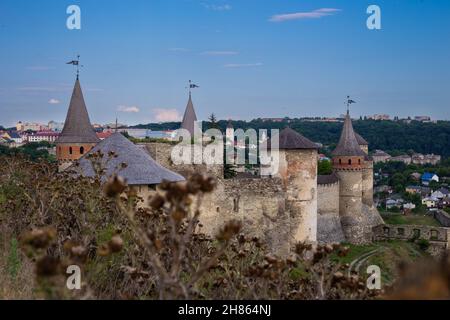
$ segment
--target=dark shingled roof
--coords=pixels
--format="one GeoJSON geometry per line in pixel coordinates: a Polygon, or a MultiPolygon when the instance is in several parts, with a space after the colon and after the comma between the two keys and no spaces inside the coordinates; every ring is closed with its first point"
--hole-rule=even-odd
{"type": "Polygon", "coordinates": [[[77,77],[73,91],[64,127],[61,134],[55,143],[97,143],[100,141],[97,136],[91,124],[85,103],[79,80],[77,77]]]}
{"type": "MultiPolygon", "coordinates": [[[[311,141],[292,129],[288,127],[280,132],[279,137],[279,149],[282,150],[308,149],[318,149],[318,147],[315,143],[311,141]]],[[[267,142],[267,148],[270,149],[271,147],[271,137],[267,142]]]]}
{"type": "Polygon", "coordinates": [[[332,175],[318,175],[318,183],[319,185],[332,184],[336,183],[339,181],[339,177],[334,173],[330,174],[332,175]]]}
{"type": "Polygon", "coordinates": [[[369,145],[369,144],[362,136],[355,132],[355,134],[357,141],[359,145],[369,145]]]}
{"type": "Polygon", "coordinates": [[[189,98],[185,112],[181,126],[181,128],[189,131],[192,137],[193,135],[194,137],[194,128],[195,128],[194,124],[197,120],[197,117],[194,108],[191,96],[191,94],[189,94],[189,98]]]}
{"type": "Polygon", "coordinates": [[[347,112],[341,136],[338,144],[336,148],[332,153],[335,156],[359,156],[363,157],[367,155],[362,151],[362,150],[357,140],[353,127],[349,112],[347,112]]]}
{"type": "Polygon", "coordinates": [[[185,181],[184,177],[165,168],[159,164],[144,150],[127,139],[120,133],[114,133],[113,135],[99,143],[89,152],[79,160],[79,166],[71,166],[78,172],[84,176],[91,177],[95,175],[89,155],[99,151],[104,154],[103,162],[105,166],[105,171],[104,180],[116,173],[125,179],[129,185],[153,185],[161,183],[164,180],[171,182],[185,181]],[[117,157],[109,158],[108,154],[113,151],[117,157]],[[125,169],[120,169],[123,162],[127,165],[125,169]]]}

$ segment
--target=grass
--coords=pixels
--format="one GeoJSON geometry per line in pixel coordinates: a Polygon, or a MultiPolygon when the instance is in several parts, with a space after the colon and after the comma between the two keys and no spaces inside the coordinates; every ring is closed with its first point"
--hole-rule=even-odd
{"type": "Polygon", "coordinates": [[[344,257],[333,256],[332,259],[343,264],[350,263],[365,254],[378,249],[379,251],[370,257],[360,268],[360,274],[364,279],[366,275],[365,272],[368,266],[373,265],[379,266],[381,270],[382,284],[391,284],[398,274],[398,266],[400,262],[413,262],[419,258],[427,255],[425,252],[421,251],[417,244],[401,241],[388,241],[384,242],[379,242],[368,245],[358,245],[344,244],[350,248],[350,251],[348,255],[344,257]]]}
{"type": "Polygon", "coordinates": [[[424,225],[429,226],[440,227],[441,226],[438,221],[431,216],[427,215],[421,215],[415,214],[406,216],[400,213],[383,213],[382,217],[386,224],[397,225],[424,225]]]}

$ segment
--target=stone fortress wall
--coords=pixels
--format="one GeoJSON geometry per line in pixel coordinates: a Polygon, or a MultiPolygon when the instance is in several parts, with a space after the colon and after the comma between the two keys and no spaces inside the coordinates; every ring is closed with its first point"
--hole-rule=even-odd
{"type": "Polygon", "coordinates": [[[408,241],[425,240],[429,242],[430,246],[429,250],[432,255],[440,255],[444,250],[448,250],[450,247],[450,228],[437,227],[421,225],[380,225],[373,228],[373,234],[372,241],[380,241],[395,240],[408,241]]]}
{"type": "Polygon", "coordinates": [[[243,222],[243,227],[247,234],[258,237],[266,241],[274,251],[284,253],[289,252],[290,235],[289,214],[285,209],[285,193],[282,187],[282,180],[277,178],[265,179],[223,179],[223,165],[199,165],[191,164],[175,165],[170,158],[174,145],[166,143],[146,143],[142,145],[159,164],[186,177],[195,172],[205,172],[217,178],[217,187],[213,193],[206,195],[202,202],[202,214],[200,220],[202,226],[202,231],[213,237],[228,220],[237,219],[243,222]]]}
{"type": "Polygon", "coordinates": [[[325,181],[318,184],[318,212],[317,217],[318,221],[317,240],[319,244],[336,243],[344,242],[345,238],[341,223],[339,212],[339,193],[340,187],[338,178],[330,181],[325,181]]]}

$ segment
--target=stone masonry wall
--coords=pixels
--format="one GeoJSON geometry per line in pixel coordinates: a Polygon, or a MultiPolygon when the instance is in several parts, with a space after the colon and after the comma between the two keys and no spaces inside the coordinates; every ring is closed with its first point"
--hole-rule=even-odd
{"type": "Polygon", "coordinates": [[[364,204],[370,207],[373,206],[373,187],[374,183],[373,174],[373,162],[371,161],[365,161],[363,166],[362,177],[362,200],[364,204]]]}
{"type": "Polygon", "coordinates": [[[450,246],[450,229],[448,228],[419,225],[381,225],[373,228],[373,241],[400,240],[404,241],[419,240],[425,240],[430,242],[430,253],[436,255],[445,250],[448,250],[450,246]]]}
{"type": "Polygon", "coordinates": [[[283,185],[286,191],[286,208],[290,213],[290,222],[292,238],[292,242],[311,242],[315,243],[317,240],[317,150],[282,150],[280,153],[280,169],[279,176],[283,181],[283,185]]]}
{"type": "Polygon", "coordinates": [[[340,180],[340,197],[339,201],[341,222],[345,237],[349,242],[357,244],[370,242],[370,238],[367,237],[370,233],[370,228],[366,223],[366,218],[362,212],[362,170],[354,169],[344,170],[346,169],[340,169],[335,171],[338,175],[340,180]]]}
{"type": "Polygon", "coordinates": [[[318,244],[326,244],[340,242],[344,242],[345,238],[341,224],[339,213],[339,182],[334,183],[318,185],[318,193],[317,238],[318,244]]]}
{"type": "MultiPolygon", "coordinates": [[[[217,178],[222,179],[224,175],[223,169],[223,165],[216,165],[194,164],[174,164],[171,157],[174,146],[173,144],[165,143],[147,143],[141,144],[145,147],[154,160],[166,168],[178,173],[186,177],[190,175],[195,172],[205,172],[217,178]]],[[[194,152],[194,146],[190,145],[185,147],[190,149],[192,162],[201,163],[201,150],[197,153],[194,152]]]]}
{"type": "Polygon", "coordinates": [[[258,237],[266,242],[273,252],[281,256],[285,256],[289,251],[290,245],[289,224],[290,218],[288,213],[285,208],[285,194],[279,179],[234,179],[230,180],[219,180],[217,189],[205,198],[202,205],[202,214],[200,220],[203,226],[203,232],[212,236],[214,236],[225,223],[233,218],[243,222],[243,230],[245,234],[258,237]]]}
{"type": "Polygon", "coordinates": [[[434,215],[437,220],[439,221],[442,226],[446,227],[450,227],[450,214],[442,210],[437,210],[434,215]]]}

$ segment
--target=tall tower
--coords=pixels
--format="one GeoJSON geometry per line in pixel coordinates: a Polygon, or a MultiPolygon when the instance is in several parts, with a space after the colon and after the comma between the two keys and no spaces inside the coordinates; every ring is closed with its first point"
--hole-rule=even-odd
{"type": "Polygon", "coordinates": [[[56,142],[57,150],[57,158],[60,171],[64,170],[90,150],[100,141],[97,136],[91,124],[85,103],[79,79],[79,77],[77,76],[63,130],[56,142]]]}
{"type": "Polygon", "coordinates": [[[332,153],[333,157],[332,161],[334,170],[338,176],[340,181],[340,196],[339,212],[341,219],[341,223],[347,240],[353,243],[358,243],[365,242],[366,232],[365,219],[362,212],[363,169],[366,155],[359,145],[353,127],[351,117],[347,109],[343,130],[338,144],[336,148],[332,153]]]}
{"type": "MultiPolygon", "coordinates": [[[[306,138],[290,128],[285,128],[279,135],[279,170],[277,176],[282,179],[284,188],[286,191],[286,208],[290,213],[292,240],[297,241],[313,243],[317,242],[317,172],[318,148],[316,144],[306,138]]],[[[277,152],[275,149],[270,152],[277,152]]]]}

